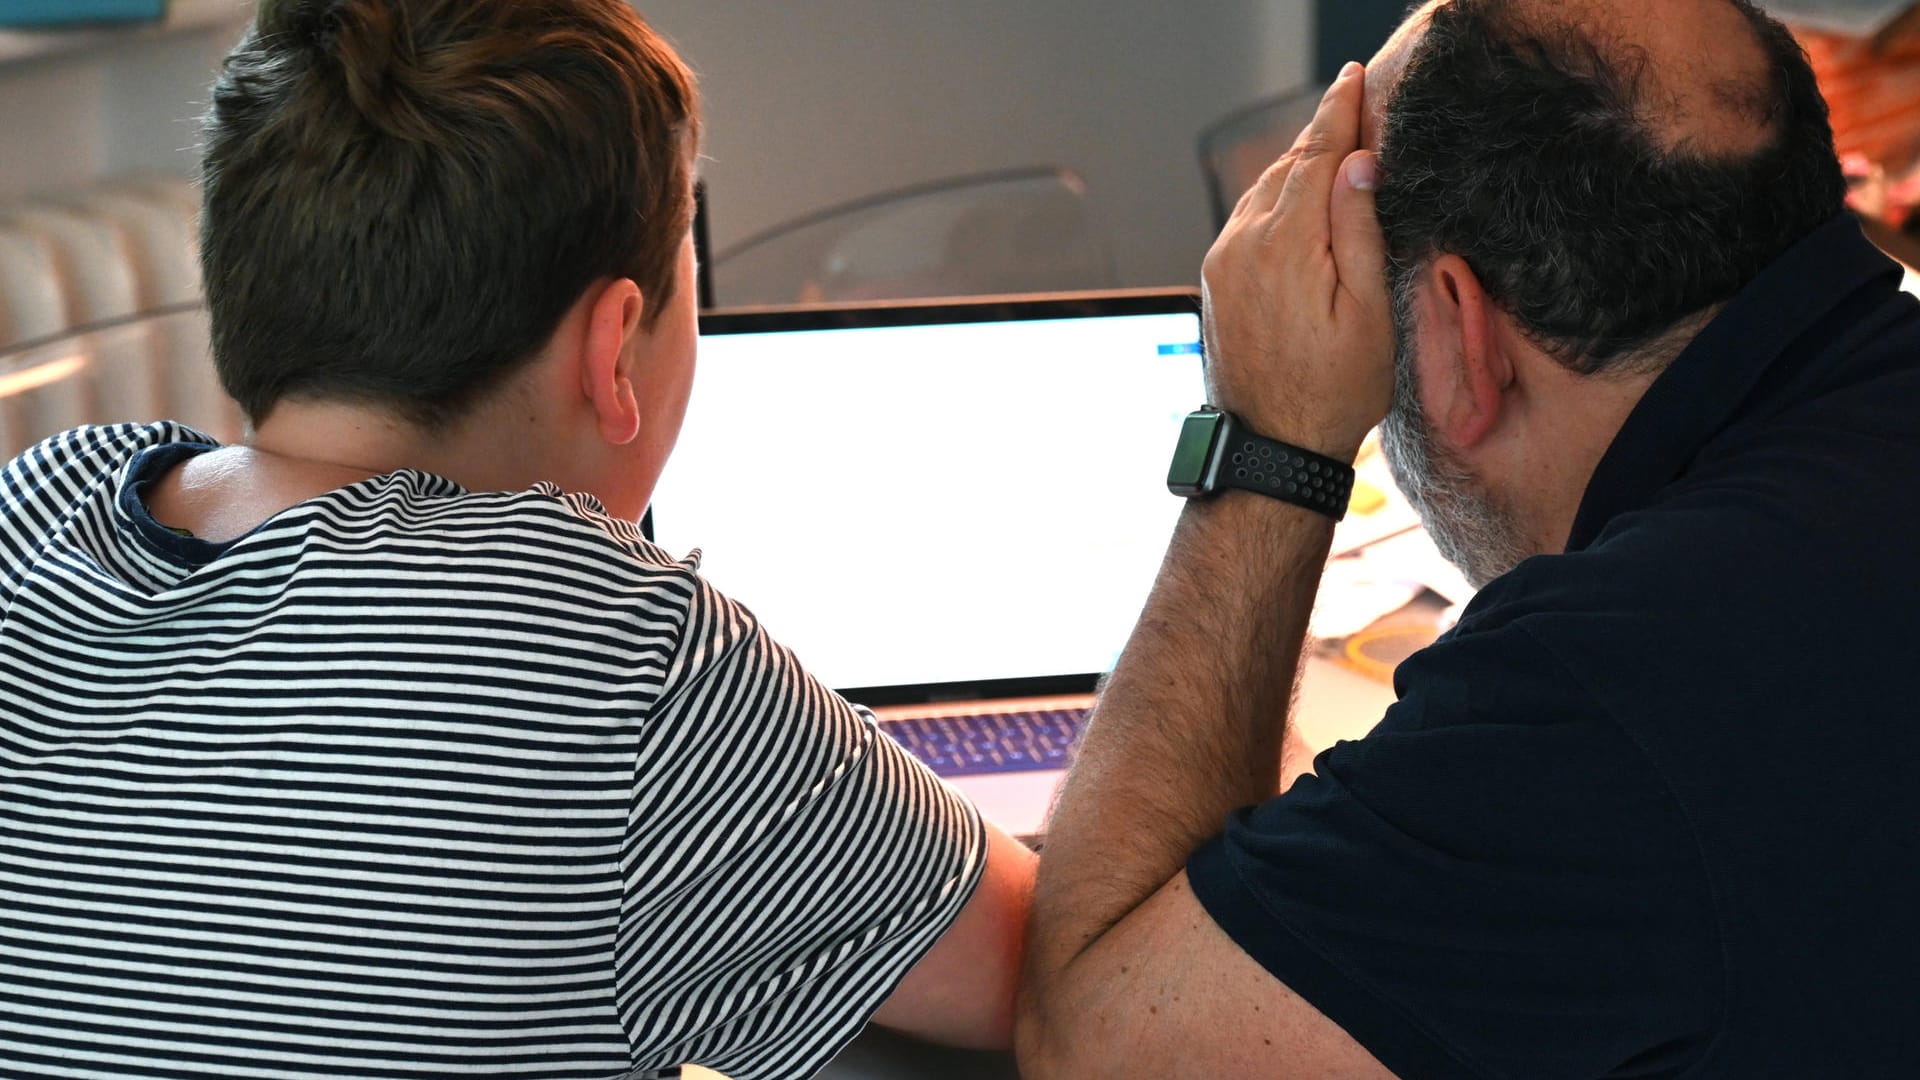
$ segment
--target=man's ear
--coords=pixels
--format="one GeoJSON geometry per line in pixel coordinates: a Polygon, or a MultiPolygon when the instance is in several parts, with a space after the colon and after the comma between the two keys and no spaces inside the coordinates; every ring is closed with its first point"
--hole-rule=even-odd
{"type": "Polygon", "coordinates": [[[1460,256],[1448,254],[1436,257],[1424,272],[1429,304],[1427,324],[1446,337],[1428,354],[1449,365],[1447,371],[1422,371],[1422,386],[1432,386],[1428,407],[1429,420],[1455,445],[1469,449],[1481,441],[1495,428],[1508,404],[1516,373],[1499,320],[1505,315],[1492,303],[1471,267],[1460,256]]]}
{"type": "Polygon", "coordinates": [[[627,445],[639,434],[640,412],[633,383],[634,347],[639,337],[645,307],[639,287],[630,279],[622,278],[594,286],[597,291],[588,301],[588,320],[579,367],[583,394],[596,413],[600,435],[612,445],[627,445]]]}

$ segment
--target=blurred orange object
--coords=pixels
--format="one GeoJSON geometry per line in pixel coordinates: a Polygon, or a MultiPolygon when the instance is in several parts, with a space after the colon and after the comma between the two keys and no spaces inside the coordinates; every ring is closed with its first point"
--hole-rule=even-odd
{"type": "MultiPolygon", "coordinates": [[[[1844,159],[1852,154],[1882,166],[1893,176],[1904,176],[1920,156],[1920,34],[1883,34],[1869,38],[1798,28],[1796,34],[1810,55],[1823,92],[1830,106],[1837,147],[1844,159]]],[[[1905,205],[1889,206],[1894,221],[1904,216],[1905,205]]],[[[1901,189],[1889,193],[1894,204],[1908,191],[1901,189]]]]}

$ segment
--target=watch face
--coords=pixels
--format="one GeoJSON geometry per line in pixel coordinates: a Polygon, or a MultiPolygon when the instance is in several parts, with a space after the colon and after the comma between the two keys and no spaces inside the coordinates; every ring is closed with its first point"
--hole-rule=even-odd
{"type": "Polygon", "coordinates": [[[1187,496],[1206,493],[1214,444],[1225,417],[1224,413],[1203,411],[1189,414],[1183,425],[1168,474],[1168,488],[1176,494],[1187,496]]]}

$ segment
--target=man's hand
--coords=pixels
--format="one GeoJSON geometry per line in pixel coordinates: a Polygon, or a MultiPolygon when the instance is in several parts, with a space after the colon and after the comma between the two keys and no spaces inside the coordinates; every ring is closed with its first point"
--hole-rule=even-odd
{"type": "MultiPolygon", "coordinates": [[[[1017,1037],[1024,1076],[1192,1075],[1213,1077],[1380,1076],[1385,1071],[1345,1032],[1269,974],[1218,928],[1190,890],[1183,869],[1191,852],[1219,832],[1232,809],[1277,795],[1282,738],[1308,617],[1333,534],[1330,518],[1252,493],[1230,492],[1186,507],[1151,598],[1100,699],[1048,830],[1029,938],[1017,1037]]],[[[1373,217],[1370,182],[1357,188],[1342,169],[1372,165],[1358,148],[1363,76],[1353,64],[1330,90],[1308,132],[1244,200],[1207,260],[1209,379],[1213,403],[1236,412],[1261,433],[1351,461],[1367,431],[1384,415],[1391,393],[1391,337],[1381,233],[1373,217]]]]}
{"type": "Polygon", "coordinates": [[[1367,433],[1384,416],[1391,398],[1393,340],[1384,243],[1371,196],[1377,169],[1371,152],[1359,150],[1364,74],[1359,64],[1349,65],[1328,91],[1312,124],[1243,197],[1206,259],[1203,270],[1210,402],[1241,416],[1257,432],[1350,462],[1367,433]]]}

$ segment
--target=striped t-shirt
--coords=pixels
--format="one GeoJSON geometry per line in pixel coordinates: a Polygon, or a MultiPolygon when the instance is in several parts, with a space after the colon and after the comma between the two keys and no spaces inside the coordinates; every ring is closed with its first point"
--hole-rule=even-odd
{"type": "Polygon", "coordinates": [[[227,546],[177,536],[145,513],[141,485],[209,440],[175,424],[78,429],[35,447],[0,472],[0,1077],[652,1078],[698,1062],[738,1079],[808,1076],[842,1046],[957,915],[979,880],[986,843],[978,815],[876,729],[872,716],[821,687],[739,607],[587,498],[544,485],[516,493],[470,493],[436,476],[405,470],[350,485],[293,507],[227,546]]]}

